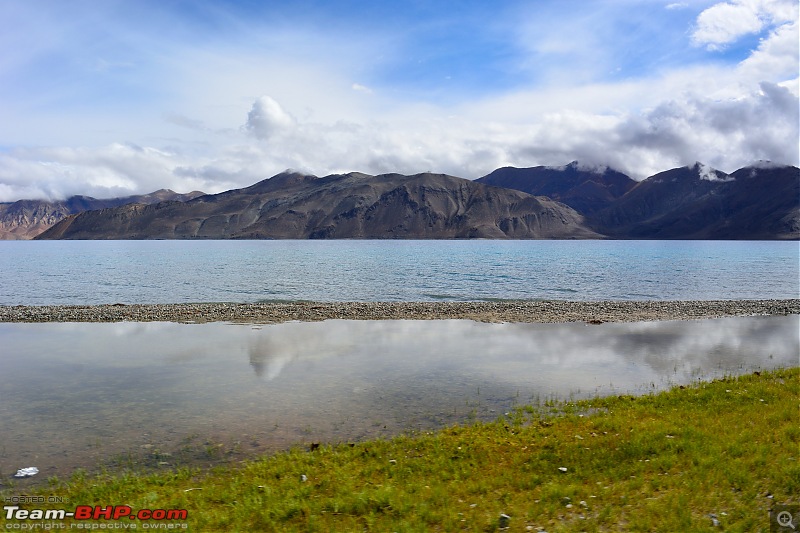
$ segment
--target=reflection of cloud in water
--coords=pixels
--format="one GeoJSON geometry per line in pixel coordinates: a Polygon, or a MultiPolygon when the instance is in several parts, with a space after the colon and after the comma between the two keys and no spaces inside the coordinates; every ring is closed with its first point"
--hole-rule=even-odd
{"type": "Polygon", "coordinates": [[[17,449],[40,454],[41,461],[56,464],[81,455],[83,464],[93,464],[96,458],[85,456],[87,434],[102,440],[107,453],[122,453],[129,442],[141,442],[142,435],[178,449],[183,434],[257,435],[265,442],[339,440],[383,435],[411,428],[437,427],[465,420],[471,411],[483,418],[493,418],[509,406],[534,399],[643,391],[702,378],[798,364],[800,316],[618,324],[488,324],[465,321],[335,321],[270,325],[146,323],[90,324],[0,324],[3,347],[0,418],[4,438],[25,444],[17,449]],[[79,411],[85,423],[64,426],[64,418],[79,411]]]}
{"type": "MultiPolygon", "coordinates": [[[[800,321],[798,317],[788,317],[781,320],[761,317],[707,321],[663,322],[658,329],[653,327],[654,323],[634,323],[629,330],[616,336],[614,346],[620,354],[645,362],[659,372],[665,372],[678,365],[689,371],[693,369],[712,369],[722,366],[729,368],[744,367],[771,355],[785,358],[798,353],[798,325],[800,321]]],[[[792,360],[787,358],[785,364],[792,364],[792,360]]],[[[793,364],[799,363],[796,356],[793,364]]]]}
{"type": "Polygon", "coordinates": [[[576,376],[586,369],[610,368],[642,365],[659,376],[677,373],[690,376],[699,370],[710,371],[720,368],[759,367],[771,354],[776,356],[775,364],[793,365],[792,355],[798,352],[798,317],[750,317],[692,321],[674,321],[639,323],[613,323],[591,326],[579,324],[486,324],[463,320],[433,321],[336,321],[271,325],[249,339],[248,351],[250,363],[258,375],[272,381],[293,361],[313,362],[332,357],[368,358],[367,362],[378,374],[381,367],[412,374],[437,368],[483,370],[496,372],[501,364],[504,374],[519,377],[518,371],[529,376],[547,368],[576,372],[576,376]]]}
{"type": "Polygon", "coordinates": [[[424,378],[423,374],[467,374],[512,382],[528,382],[568,379],[578,387],[591,387],[599,381],[619,383],[626,372],[636,383],[691,378],[699,373],[764,367],[797,365],[799,317],[746,317],[711,320],[617,323],[588,326],[581,323],[555,324],[490,324],[461,320],[427,321],[353,321],[297,322],[260,326],[218,323],[203,324],[151,323],[80,324],[16,324],[3,327],[7,348],[51,361],[58,359],[71,366],[91,364],[120,368],[148,367],[154,364],[168,364],[178,370],[192,364],[241,363],[243,355],[257,376],[272,382],[294,367],[311,376],[317,371],[334,372],[345,369],[363,374],[363,384],[387,375],[392,379],[400,376],[424,378]]]}

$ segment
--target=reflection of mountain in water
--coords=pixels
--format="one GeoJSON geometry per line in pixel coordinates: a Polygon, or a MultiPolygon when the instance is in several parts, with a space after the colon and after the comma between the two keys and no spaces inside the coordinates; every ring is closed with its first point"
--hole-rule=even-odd
{"type": "Polygon", "coordinates": [[[490,420],[511,407],[547,399],[584,398],[598,395],[640,393],[694,381],[798,364],[800,316],[726,318],[713,320],[645,322],[637,323],[491,324],[462,320],[422,321],[334,321],[272,325],[252,333],[247,350],[250,365],[260,379],[269,382],[268,391],[297,406],[324,405],[327,413],[357,427],[366,410],[383,424],[399,428],[430,428],[453,422],[473,411],[480,420],[490,420]]]}
{"type": "Polygon", "coordinates": [[[250,339],[247,350],[250,364],[257,376],[270,381],[278,377],[286,365],[296,359],[311,361],[336,356],[343,356],[356,350],[354,342],[372,342],[372,335],[368,334],[351,338],[352,331],[339,326],[346,321],[328,321],[313,323],[287,323],[267,326],[250,339]]]}
{"type": "Polygon", "coordinates": [[[292,355],[282,356],[276,351],[277,349],[270,340],[270,338],[260,338],[250,343],[248,348],[249,360],[251,366],[258,377],[262,377],[269,381],[277,377],[285,365],[292,359],[292,355]]]}

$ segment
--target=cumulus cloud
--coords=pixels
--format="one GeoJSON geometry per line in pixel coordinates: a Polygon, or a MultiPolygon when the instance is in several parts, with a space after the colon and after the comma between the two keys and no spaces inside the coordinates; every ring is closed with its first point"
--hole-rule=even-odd
{"type": "Polygon", "coordinates": [[[731,171],[760,159],[798,164],[798,116],[800,108],[797,95],[777,84],[764,82],[757,91],[726,99],[713,98],[696,92],[663,102],[639,113],[604,114],[570,111],[553,112],[530,124],[489,123],[469,118],[422,117],[417,115],[403,127],[396,122],[391,129],[380,123],[323,125],[299,122],[293,136],[276,145],[262,147],[265,158],[281,158],[283,165],[329,171],[360,170],[371,173],[392,172],[419,172],[432,169],[471,178],[477,177],[506,164],[523,165],[541,164],[562,165],[576,158],[586,168],[608,165],[640,179],[673,166],[690,165],[699,159],[718,168],[731,171]]]}
{"type": "Polygon", "coordinates": [[[760,160],[798,164],[798,95],[778,84],[763,82],[758,90],[725,100],[691,92],[636,113],[599,114],[586,111],[561,111],[549,113],[534,122],[494,122],[468,116],[456,117],[425,111],[409,111],[405,121],[339,121],[332,123],[295,119],[274,99],[260,96],[243,119],[243,133],[204,155],[117,143],[100,148],[42,148],[18,149],[0,156],[0,200],[41,197],[61,198],[75,193],[106,197],[148,192],[165,187],[181,192],[200,190],[211,193],[249,185],[291,167],[317,175],[347,171],[416,173],[430,170],[474,179],[502,166],[562,165],[576,159],[584,169],[612,167],[640,179],[669,168],[701,162],[728,172],[760,160]]]}
{"type": "Polygon", "coordinates": [[[144,147],[132,144],[114,143],[105,147],[87,148],[21,148],[0,155],[0,201],[12,201],[24,198],[61,199],[78,194],[105,198],[150,192],[162,188],[170,188],[179,192],[198,190],[217,192],[233,186],[235,182],[226,180],[224,175],[218,174],[211,180],[199,173],[181,175],[179,169],[197,165],[202,167],[202,161],[151,147],[144,147]]]}
{"type": "Polygon", "coordinates": [[[291,129],[295,124],[295,119],[281,107],[281,105],[272,98],[266,95],[260,97],[254,102],[252,107],[248,114],[245,129],[258,139],[266,140],[278,134],[291,129]]]}
{"type": "Polygon", "coordinates": [[[701,45],[707,45],[709,49],[718,49],[723,45],[734,41],[744,35],[759,32],[765,23],[753,3],[740,1],[735,3],[723,3],[717,4],[707,9],[698,17],[697,26],[692,36],[695,43],[701,45]]]}
{"type": "MultiPolygon", "coordinates": [[[[384,82],[364,65],[370,62],[369,46],[340,47],[325,56],[321,40],[306,52],[284,57],[279,52],[309,40],[291,34],[256,52],[235,49],[186,47],[170,67],[180,69],[165,87],[181,97],[179,109],[171,102],[158,106],[156,128],[144,112],[116,115],[104,111],[124,108],[114,105],[85,115],[81,112],[60,114],[58,104],[35,114],[36,107],[6,106],[0,113],[5,148],[0,147],[0,199],[61,198],[75,193],[106,197],[148,192],[165,187],[181,192],[196,190],[215,192],[249,185],[289,168],[319,175],[346,171],[415,173],[430,170],[474,179],[502,166],[563,165],[576,159],[587,168],[609,166],[639,179],[676,166],[704,163],[728,172],[760,159],[798,165],[798,3],[793,0],[730,0],[716,3],[699,14],[690,40],[699,47],[720,50],[749,34],[761,37],[754,50],[736,65],[702,62],[607,82],[574,74],[586,64],[597,64],[595,52],[607,58],[597,35],[581,42],[566,40],[554,30],[543,42],[539,25],[528,31],[530,57],[539,58],[555,44],[567,46],[571,61],[559,61],[548,82],[471,95],[424,102],[384,82]],[[80,132],[76,147],[57,147],[65,142],[65,132],[80,132]],[[133,138],[138,142],[110,142],[133,138]],[[209,78],[208,72],[226,72],[209,78]]],[[[682,2],[663,6],[687,14],[694,5],[682,2]]],[[[590,33],[598,21],[586,16],[579,33],[590,33]]],[[[694,49],[699,56],[716,58],[717,53],[694,49]]]]}
{"type": "Polygon", "coordinates": [[[800,109],[798,98],[785,88],[769,83],[762,83],[760,91],[738,99],[718,100],[695,94],[684,99],[666,102],[645,114],[622,121],[613,130],[613,134],[621,146],[627,146],[634,151],[649,151],[663,162],[672,161],[676,164],[686,165],[698,159],[717,167],[731,170],[759,159],[797,163],[798,124],[796,118],[800,109]]]}
{"type": "Polygon", "coordinates": [[[800,61],[800,50],[797,43],[800,38],[797,21],[783,25],[770,32],[768,37],[762,40],[756,50],[737,67],[742,78],[762,81],[767,80],[788,80],[797,78],[800,61]]]}
{"type": "MultiPolygon", "coordinates": [[[[797,119],[800,108],[797,96],[787,89],[772,83],[762,82],[760,91],[743,98],[721,101],[712,100],[701,97],[692,97],[678,106],[679,116],[671,125],[673,131],[684,139],[696,157],[705,155],[704,160],[717,166],[748,163],[753,160],[766,159],[797,164],[798,154],[798,126],[797,119]]],[[[690,156],[685,152],[680,155],[685,162],[690,156]]]]}
{"type": "Polygon", "coordinates": [[[587,113],[555,113],[530,131],[527,139],[514,145],[512,159],[547,162],[572,157],[587,164],[605,164],[628,173],[638,179],[675,166],[690,165],[699,160],[728,172],[762,159],[798,164],[798,115],[800,107],[797,96],[787,89],[776,84],[762,83],[760,90],[737,98],[715,99],[693,92],[682,98],[666,101],[641,113],[612,116],[598,116],[587,113]]]}
{"type": "Polygon", "coordinates": [[[716,4],[706,9],[698,16],[696,26],[692,36],[693,42],[698,45],[704,45],[711,50],[718,50],[746,35],[759,33],[765,28],[794,22],[797,17],[797,3],[793,0],[734,0],[716,4]]]}

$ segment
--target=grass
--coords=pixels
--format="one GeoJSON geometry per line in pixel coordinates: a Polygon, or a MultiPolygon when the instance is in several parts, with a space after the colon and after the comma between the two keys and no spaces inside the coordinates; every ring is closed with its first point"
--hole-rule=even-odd
{"type": "Polygon", "coordinates": [[[187,509],[190,531],[495,531],[507,523],[509,531],[769,531],[768,511],[775,503],[800,503],[800,410],[800,369],[794,368],[719,380],[640,397],[622,396],[520,409],[494,422],[452,427],[435,432],[353,444],[321,446],[313,451],[296,450],[206,472],[187,470],[155,474],[77,475],[67,482],[54,479],[39,494],[69,498],[69,504],[49,507],[70,509],[75,505],[129,505],[134,508],[187,509]]]}

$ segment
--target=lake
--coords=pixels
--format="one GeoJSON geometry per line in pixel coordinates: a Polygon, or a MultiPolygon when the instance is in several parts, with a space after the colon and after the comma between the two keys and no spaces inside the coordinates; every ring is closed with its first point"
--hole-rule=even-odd
{"type": "Polygon", "coordinates": [[[416,321],[343,321],[274,324],[82,323],[0,324],[3,349],[0,389],[0,485],[21,467],[36,466],[41,475],[16,482],[20,487],[43,482],[50,476],[67,477],[75,468],[207,466],[316,442],[346,442],[438,428],[450,424],[495,419],[516,406],[618,393],[643,394],[694,381],[798,364],[800,316],[779,316],[639,323],[573,324],[488,324],[462,320],[416,321]]]}
{"type": "Polygon", "coordinates": [[[248,302],[295,300],[336,301],[437,301],[513,299],[620,300],[690,300],[798,298],[800,294],[800,242],[759,241],[413,241],[339,240],[319,241],[0,241],[0,305],[29,305],[125,303],[248,302]]]}
{"type": "MultiPolygon", "coordinates": [[[[181,464],[206,466],[315,442],[344,442],[438,428],[448,424],[494,419],[517,405],[616,393],[641,394],[692,381],[798,364],[798,316],[620,324],[484,324],[468,321],[336,321],[274,324],[82,323],[0,324],[0,484],[19,468],[36,465],[42,474],[19,484],[43,483],[49,475],[67,476],[76,468],[127,466],[169,468],[181,464]]],[[[0,241],[0,305],[290,301],[444,301],[521,299],[622,300],[757,299],[798,297],[800,242],[617,241],[0,241]]]]}

